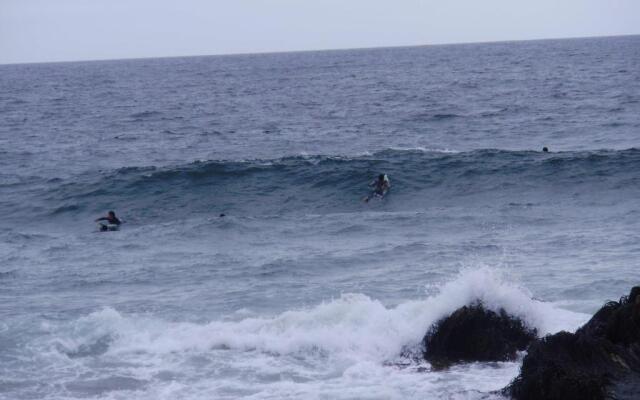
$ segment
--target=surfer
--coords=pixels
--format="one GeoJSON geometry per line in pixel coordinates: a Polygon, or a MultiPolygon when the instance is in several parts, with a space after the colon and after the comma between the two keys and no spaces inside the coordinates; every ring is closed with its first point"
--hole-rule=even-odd
{"type": "Polygon", "coordinates": [[[114,211],[109,211],[106,217],[101,217],[95,220],[95,222],[103,221],[107,221],[107,225],[100,223],[100,231],[116,230],[119,226],[122,223],[120,219],[117,218],[114,211]]]}
{"type": "Polygon", "coordinates": [[[364,198],[364,202],[368,202],[372,197],[378,197],[382,198],[390,188],[390,182],[386,174],[380,174],[377,179],[373,180],[369,185],[369,186],[374,188],[372,193],[368,196],[364,198]]]}
{"type": "Polygon", "coordinates": [[[547,148],[546,146],[542,148],[542,151],[545,152],[549,152],[548,146],[547,148]]]}

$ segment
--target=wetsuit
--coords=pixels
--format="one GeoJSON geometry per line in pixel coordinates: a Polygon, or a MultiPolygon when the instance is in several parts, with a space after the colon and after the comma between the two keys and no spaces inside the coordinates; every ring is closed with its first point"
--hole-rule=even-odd
{"type": "Polygon", "coordinates": [[[369,196],[365,197],[364,201],[367,202],[372,198],[376,196],[380,197],[380,198],[384,196],[386,191],[391,187],[389,181],[385,176],[385,179],[377,179],[371,182],[368,186],[374,187],[373,192],[369,196]]]}
{"type": "Polygon", "coordinates": [[[374,189],[373,194],[381,196],[383,196],[385,192],[389,187],[388,181],[385,179],[381,180],[375,180],[369,185],[374,187],[374,189]]]}
{"type": "Polygon", "coordinates": [[[387,187],[386,181],[382,180],[384,181],[376,181],[375,184],[374,194],[382,196],[384,193],[387,187]]]}
{"type": "Polygon", "coordinates": [[[115,225],[120,225],[121,223],[121,221],[116,217],[112,218],[108,217],[103,217],[99,218],[95,221],[107,221],[108,224],[115,225]]]}

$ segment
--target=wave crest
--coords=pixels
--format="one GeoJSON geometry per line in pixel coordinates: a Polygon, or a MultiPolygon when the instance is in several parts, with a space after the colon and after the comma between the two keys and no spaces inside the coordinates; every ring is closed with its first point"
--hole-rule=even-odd
{"type": "Polygon", "coordinates": [[[81,318],[58,332],[57,346],[63,346],[65,354],[82,355],[94,350],[120,356],[140,353],[161,354],[190,351],[207,352],[215,349],[252,350],[283,355],[330,356],[354,362],[367,361],[381,363],[398,356],[404,347],[418,344],[431,325],[463,305],[479,300],[488,308],[496,311],[503,308],[509,313],[523,319],[529,326],[537,328],[542,335],[563,330],[574,330],[587,320],[590,316],[560,309],[551,304],[532,299],[527,290],[504,279],[500,272],[487,268],[464,270],[454,279],[440,286],[436,294],[420,300],[408,301],[389,308],[378,301],[362,294],[345,294],[309,309],[291,310],[270,318],[247,318],[237,321],[214,321],[204,324],[184,322],[171,322],[143,315],[123,315],[110,307],[81,318]]]}
{"type": "Polygon", "coordinates": [[[91,214],[113,208],[124,209],[142,219],[174,219],[200,213],[221,212],[249,215],[279,215],[291,213],[330,213],[359,211],[362,205],[359,200],[368,193],[367,183],[379,173],[386,173],[392,180],[392,195],[385,206],[388,211],[408,211],[441,205],[497,204],[503,197],[506,203],[531,203],[540,204],[550,200],[573,200],[577,192],[593,200],[604,196],[616,200],[621,197],[615,191],[636,189],[640,180],[634,172],[640,168],[640,150],[549,153],[526,151],[485,150],[457,153],[448,150],[412,149],[391,149],[355,157],[302,155],[269,160],[222,161],[200,161],[172,167],[131,167],[99,173],[88,173],[73,180],[37,183],[37,190],[28,191],[35,199],[13,203],[14,209],[21,209],[32,218],[43,210],[61,216],[85,212],[91,214]]]}

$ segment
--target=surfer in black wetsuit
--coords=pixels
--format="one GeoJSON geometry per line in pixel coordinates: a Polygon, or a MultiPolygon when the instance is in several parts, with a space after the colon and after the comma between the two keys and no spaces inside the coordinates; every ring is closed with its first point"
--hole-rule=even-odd
{"type": "MultiPolygon", "coordinates": [[[[106,217],[101,217],[95,220],[95,222],[104,221],[106,221],[108,225],[113,225],[118,226],[122,223],[116,216],[114,211],[109,211],[106,217]]],[[[106,231],[110,228],[106,225],[101,223],[100,226],[100,230],[102,231],[106,231]]]]}
{"type": "Polygon", "coordinates": [[[368,196],[364,198],[364,201],[367,202],[372,198],[376,196],[383,197],[388,189],[390,188],[390,184],[389,180],[385,174],[380,174],[377,179],[371,182],[369,186],[374,188],[373,192],[368,196]]]}

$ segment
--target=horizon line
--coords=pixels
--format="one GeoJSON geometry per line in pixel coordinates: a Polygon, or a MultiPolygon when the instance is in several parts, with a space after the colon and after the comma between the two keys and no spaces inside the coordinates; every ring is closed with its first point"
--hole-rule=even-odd
{"type": "Polygon", "coordinates": [[[222,57],[243,56],[297,53],[328,52],[349,51],[402,48],[441,46],[470,45],[528,42],[541,41],[572,40],[625,37],[640,36],[640,33],[631,33],[629,34],[595,35],[581,36],[536,38],[523,39],[488,40],[456,42],[444,42],[436,43],[381,46],[348,47],[340,48],[298,49],[275,51],[255,51],[224,53],[153,56],[110,58],[80,59],[72,60],[37,61],[25,62],[10,62],[6,63],[0,62],[0,66],[46,64],[73,63],[83,63],[113,61],[126,61],[145,60],[162,59],[185,58],[208,57],[222,57]]]}

